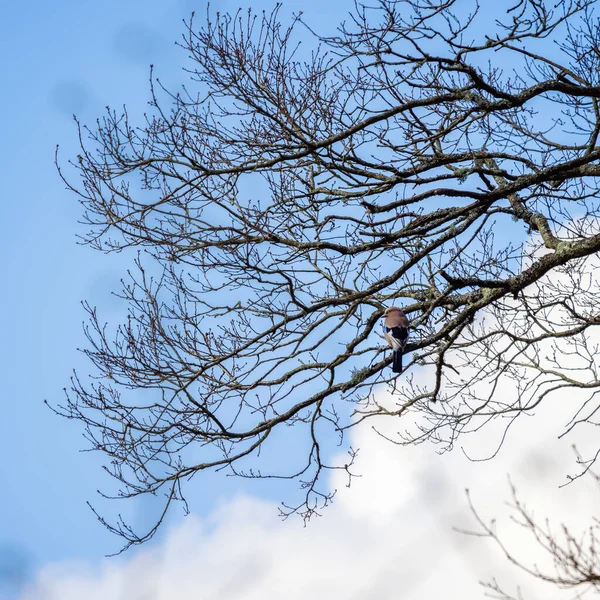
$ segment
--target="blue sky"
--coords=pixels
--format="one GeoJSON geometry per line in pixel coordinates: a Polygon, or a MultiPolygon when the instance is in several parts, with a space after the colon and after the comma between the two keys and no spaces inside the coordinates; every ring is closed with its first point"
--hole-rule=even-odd
{"type": "Polygon", "coordinates": [[[0,100],[2,119],[3,221],[6,227],[2,239],[2,280],[6,283],[1,303],[2,324],[3,416],[0,427],[4,459],[0,464],[0,475],[7,488],[0,501],[1,514],[0,543],[5,561],[17,547],[32,567],[45,560],[98,555],[110,541],[84,504],[99,485],[98,460],[93,456],[76,452],[85,444],[77,427],[52,415],[42,400],[57,402],[73,368],[86,366],[76,347],[83,345],[81,299],[88,298],[103,307],[108,316],[121,308],[109,292],[119,278],[123,265],[122,257],[101,256],[77,244],[79,206],[74,197],[65,191],[53,165],[54,147],[60,143],[63,159],[73,154],[75,147],[74,111],[84,120],[93,120],[106,104],[125,101],[142,108],[147,94],[146,81],[149,61],[167,65],[174,59],[173,37],[184,9],[175,3],[152,6],[131,2],[125,9],[119,3],[68,2],[56,3],[12,3],[2,23],[1,47],[4,91],[0,100]]]}
{"type": "MultiPolygon", "coordinates": [[[[86,299],[100,308],[105,319],[118,318],[124,307],[109,293],[116,288],[128,265],[126,255],[105,256],[78,244],[80,207],[75,197],[65,190],[52,162],[57,143],[63,162],[76,153],[76,129],[71,116],[75,113],[85,123],[100,117],[105,106],[126,104],[132,114],[143,112],[149,97],[148,76],[151,62],[162,80],[170,86],[186,80],[181,68],[186,54],[174,44],[183,31],[182,21],[193,9],[202,17],[206,4],[189,0],[134,0],[122,1],[60,0],[54,3],[38,1],[6,4],[0,25],[1,121],[2,222],[0,276],[4,288],[0,301],[0,364],[3,386],[1,394],[0,445],[3,457],[0,461],[0,597],[15,598],[20,586],[46,565],[81,559],[102,566],[104,554],[118,549],[118,541],[99,525],[85,502],[97,500],[96,491],[108,482],[101,472],[99,457],[78,451],[86,446],[79,425],[54,416],[43,401],[59,402],[74,367],[85,373],[89,364],[76,348],[85,345],[81,324],[85,317],[80,301],[86,299]]],[[[283,496],[277,482],[255,483],[208,475],[193,484],[189,499],[196,518],[206,518],[224,507],[240,492],[273,504],[283,496]]],[[[310,23],[338,22],[349,3],[340,1],[286,0],[283,12],[304,9],[310,23]]],[[[119,508],[139,526],[152,517],[152,504],[133,501],[119,508]]],[[[213,2],[214,10],[233,11],[241,2],[213,2]]],[[[131,560],[136,551],[112,560],[111,566],[131,560]]],[[[181,526],[182,516],[177,512],[168,526],[181,526]]],[[[253,2],[254,9],[270,8],[274,3],[253,2]]],[[[211,521],[204,522],[204,531],[221,529],[211,521]]],[[[399,511],[404,505],[398,499],[389,511],[399,511]]],[[[163,531],[156,540],[161,544],[167,534],[163,531]]],[[[360,507],[374,502],[365,496],[360,507]]],[[[391,492],[399,499],[400,493],[396,487],[391,492]]],[[[216,541],[206,534],[207,543],[216,541]]]]}
{"type": "Polygon", "coordinates": [[[3,416],[0,427],[4,459],[0,464],[0,478],[8,484],[0,502],[0,550],[5,557],[16,548],[33,564],[51,559],[97,556],[109,551],[113,541],[96,523],[84,500],[93,498],[101,478],[96,457],[76,452],[85,445],[78,427],[54,416],[43,404],[43,400],[58,401],[74,367],[87,368],[76,348],[84,344],[81,325],[84,315],[79,303],[84,297],[101,306],[106,317],[117,315],[122,307],[110,294],[123,274],[124,257],[103,256],[76,244],[80,209],[75,197],[65,191],[53,165],[54,148],[58,143],[63,161],[76,151],[73,112],[85,122],[100,116],[104,106],[126,103],[134,110],[143,111],[148,97],[148,65],[153,62],[165,80],[177,81],[182,53],[173,46],[182,29],[181,22],[191,8],[184,2],[62,2],[11,3],[4,15],[0,39],[4,90],[1,96],[3,193],[2,280],[6,283],[1,303],[2,324],[3,416]]]}
{"type": "MultiPolygon", "coordinates": [[[[103,2],[63,0],[53,3],[37,1],[7,4],[3,9],[0,40],[0,68],[3,83],[0,98],[2,142],[0,153],[3,177],[2,204],[4,229],[0,242],[3,259],[0,267],[4,291],[0,300],[2,392],[3,417],[0,421],[0,440],[4,458],[0,463],[0,476],[5,491],[0,497],[0,578],[5,570],[14,573],[15,560],[27,571],[49,560],[98,557],[114,549],[116,540],[101,528],[85,504],[106,481],[99,468],[99,457],[77,451],[86,446],[79,426],[54,416],[43,402],[59,402],[74,367],[85,374],[88,364],[77,348],[85,345],[81,324],[85,317],[79,301],[86,299],[100,308],[105,319],[118,318],[124,307],[111,295],[127,267],[127,257],[102,255],[78,244],[80,207],[75,197],[65,190],[52,162],[57,143],[63,163],[77,152],[74,112],[84,124],[101,116],[105,106],[127,105],[132,115],[144,111],[149,98],[148,77],[151,62],[163,82],[172,85],[187,81],[181,70],[186,53],[174,46],[184,30],[182,22],[194,9],[201,18],[207,4],[190,0],[103,2]]],[[[207,511],[220,500],[249,484],[211,476],[195,487],[194,509],[207,511]]],[[[325,10],[319,1],[287,1],[283,13],[302,8],[322,22],[330,18],[338,20],[343,3],[329,2],[325,10]]],[[[132,502],[120,509],[142,523],[147,507],[132,502]]],[[[258,495],[278,497],[276,484],[256,486],[258,495]]],[[[213,10],[234,11],[240,2],[214,2],[213,10]]],[[[274,3],[252,3],[256,10],[274,3]]]]}

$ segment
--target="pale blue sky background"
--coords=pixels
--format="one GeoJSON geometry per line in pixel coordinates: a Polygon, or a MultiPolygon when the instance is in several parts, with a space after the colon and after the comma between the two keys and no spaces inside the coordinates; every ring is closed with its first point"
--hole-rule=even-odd
{"type": "MultiPolygon", "coordinates": [[[[3,3],[0,30],[0,137],[0,157],[2,222],[0,276],[4,288],[0,298],[0,367],[2,379],[0,433],[0,490],[0,579],[20,578],[48,560],[98,557],[116,548],[118,541],[100,527],[84,501],[97,499],[94,491],[105,483],[97,456],[77,451],[85,445],[79,425],[54,416],[42,401],[58,402],[74,367],[86,373],[87,361],[75,348],[85,344],[81,326],[84,314],[79,302],[84,298],[101,307],[105,318],[117,317],[123,308],[110,294],[128,266],[124,256],[104,256],[76,243],[80,207],[75,197],[64,189],[53,165],[54,147],[59,144],[63,163],[76,154],[76,130],[72,118],[74,112],[85,124],[102,115],[105,106],[127,105],[133,115],[147,109],[149,64],[153,63],[161,80],[174,85],[187,79],[181,68],[187,56],[174,43],[184,31],[182,21],[194,9],[201,19],[207,4],[199,0],[135,0],[119,1],[59,0],[53,3],[36,1],[3,3]]],[[[220,477],[208,479],[209,491],[194,494],[193,507],[202,514],[246,483],[220,477]]],[[[319,24],[333,16],[337,23],[344,2],[285,1],[285,10],[305,9],[319,24]]],[[[133,502],[119,507],[140,525],[147,511],[133,502]]],[[[278,498],[276,483],[252,488],[258,496],[278,498]]],[[[237,2],[212,2],[213,10],[231,11],[241,4],[237,2]]],[[[254,2],[254,9],[270,8],[274,2],[254,2]]]]}

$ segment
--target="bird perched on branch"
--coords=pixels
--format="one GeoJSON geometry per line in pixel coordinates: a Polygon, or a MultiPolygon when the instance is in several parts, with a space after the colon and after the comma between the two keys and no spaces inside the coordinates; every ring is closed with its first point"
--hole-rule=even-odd
{"type": "Polygon", "coordinates": [[[409,321],[405,314],[400,308],[391,306],[385,310],[384,317],[384,337],[393,350],[393,358],[392,369],[394,373],[402,373],[402,356],[408,340],[408,333],[409,321]]]}

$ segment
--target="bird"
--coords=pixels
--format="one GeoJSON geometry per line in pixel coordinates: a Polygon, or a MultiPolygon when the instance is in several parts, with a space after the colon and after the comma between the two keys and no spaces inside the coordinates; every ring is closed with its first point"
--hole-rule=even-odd
{"type": "Polygon", "coordinates": [[[392,369],[394,373],[402,373],[402,356],[407,344],[408,336],[409,321],[405,314],[400,308],[392,306],[386,309],[384,315],[384,337],[393,350],[393,356],[392,369]]]}

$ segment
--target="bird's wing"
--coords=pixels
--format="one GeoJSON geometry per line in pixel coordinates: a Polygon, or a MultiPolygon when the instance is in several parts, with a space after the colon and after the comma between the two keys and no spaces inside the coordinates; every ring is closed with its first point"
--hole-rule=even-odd
{"type": "Polygon", "coordinates": [[[404,345],[403,347],[402,341],[389,332],[386,332],[385,335],[386,340],[391,347],[395,351],[403,349],[404,345]]]}

